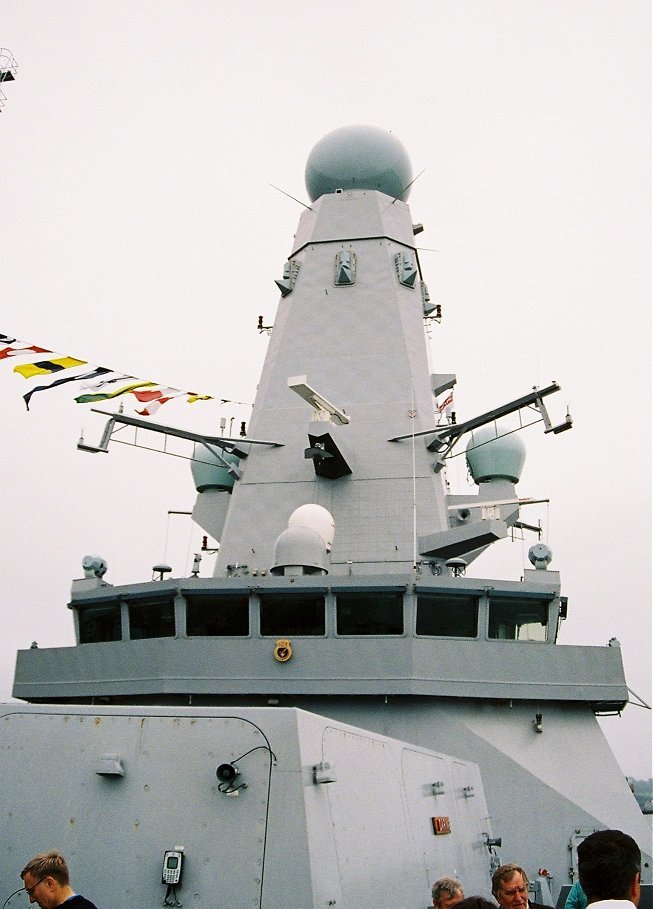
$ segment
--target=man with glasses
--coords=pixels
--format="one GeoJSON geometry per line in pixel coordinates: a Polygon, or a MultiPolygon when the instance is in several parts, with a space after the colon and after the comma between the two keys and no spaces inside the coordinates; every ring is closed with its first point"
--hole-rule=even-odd
{"type": "Polygon", "coordinates": [[[578,846],[578,870],[580,882],[588,900],[588,909],[635,909],[639,904],[640,890],[641,851],[635,841],[628,835],[618,830],[600,830],[586,837],[578,846]]]}
{"type": "Polygon", "coordinates": [[[528,901],[528,877],[522,868],[515,864],[506,864],[497,868],[492,877],[492,893],[502,909],[526,909],[530,907],[534,909],[548,909],[544,905],[528,901]]]}
{"type": "Polygon", "coordinates": [[[66,909],[97,909],[93,903],[74,892],[70,885],[69,870],[64,858],[57,850],[37,855],[26,865],[21,874],[30,903],[37,903],[40,909],[56,909],[64,904],[66,909]]]}

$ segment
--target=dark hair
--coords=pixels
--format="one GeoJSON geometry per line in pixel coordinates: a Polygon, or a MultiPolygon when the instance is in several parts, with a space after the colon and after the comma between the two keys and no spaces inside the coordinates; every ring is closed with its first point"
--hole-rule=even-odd
{"type": "Polygon", "coordinates": [[[641,866],[641,852],[636,842],[628,835],[618,830],[601,830],[590,835],[578,845],[578,868],[580,883],[590,902],[606,899],[629,899],[633,882],[641,866]]]}
{"type": "Polygon", "coordinates": [[[464,899],[453,908],[456,909],[497,909],[497,905],[480,896],[471,896],[464,899]]]}

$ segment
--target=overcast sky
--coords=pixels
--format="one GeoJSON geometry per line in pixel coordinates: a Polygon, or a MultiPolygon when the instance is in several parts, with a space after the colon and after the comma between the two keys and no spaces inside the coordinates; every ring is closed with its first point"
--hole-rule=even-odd
{"type": "MultiPolygon", "coordinates": [[[[258,315],[271,324],[279,298],[276,287],[302,207],[269,185],[307,202],[303,169],[312,146],[332,128],[364,122],[390,130],[405,144],[418,177],[409,200],[414,221],[423,222],[421,262],[432,298],[443,306],[443,323],[431,329],[432,371],[457,373],[456,410],[461,421],[557,379],[564,391],[548,400],[554,420],[562,420],[569,404],[575,428],[560,436],[544,435],[541,425],[524,432],[528,455],[518,493],[551,501],[523,511],[523,521],[543,523],[570,607],[559,641],[604,646],[613,635],[621,641],[628,686],[651,704],[650,219],[650,3],[646,0],[496,0],[222,2],[216,0],[0,0],[0,45],[11,50],[19,66],[17,81],[3,85],[6,102],[0,117],[0,331],[64,354],[173,386],[214,395],[213,403],[170,402],[155,419],[212,434],[222,418],[248,419],[248,407],[219,403],[219,398],[252,403],[268,337],[255,331],[258,315]]],[[[68,590],[87,552],[106,557],[110,583],[150,580],[152,565],[165,559],[179,576],[187,574],[203,533],[182,514],[194,505],[188,461],[112,444],[109,455],[80,453],[75,446],[83,427],[86,442],[98,442],[104,420],[75,402],[67,387],[35,396],[28,414],[22,399],[26,381],[0,360],[2,501],[0,699],[10,698],[16,649],[73,644],[68,590]]],[[[622,716],[600,721],[625,774],[651,776],[651,712],[629,705],[622,716]]],[[[533,536],[522,542],[502,541],[475,563],[470,574],[519,579],[533,536]]],[[[469,489],[462,457],[448,471],[453,493],[469,489]]]]}

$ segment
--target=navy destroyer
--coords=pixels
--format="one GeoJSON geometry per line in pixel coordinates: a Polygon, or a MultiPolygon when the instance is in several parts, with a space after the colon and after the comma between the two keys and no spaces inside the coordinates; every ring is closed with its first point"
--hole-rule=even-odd
{"type": "MultiPolygon", "coordinates": [[[[9,894],[25,859],[38,847],[58,846],[76,866],[79,888],[106,909],[176,905],[233,909],[425,907],[435,878],[455,874],[471,892],[490,897],[490,871],[502,861],[517,861],[527,869],[539,901],[556,904],[574,879],[576,846],[591,830],[619,826],[647,849],[649,830],[595,717],[623,710],[629,698],[619,647],[560,646],[556,636],[568,607],[549,547],[526,522],[517,488],[525,456],[518,423],[540,421],[549,441],[572,427],[569,413],[553,418],[556,384],[520,390],[490,411],[458,422],[449,404],[457,376],[431,369],[425,330],[441,316],[425,282],[408,197],[414,179],[408,155],[397,138],[371,126],[339,129],[317,142],[306,163],[307,205],[276,282],[281,294],[273,325],[258,324],[271,337],[251,417],[241,435],[191,433],[116,411],[105,412],[106,428],[97,445],[79,443],[87,451],[107,452],[114,432],[131,425],[188,439],[197,494],[193,515],[205,550],[218,550],[213,577],[201,576],[201,546],[190,577],[171,577],[167,565],[157,565],[154,580],[114,586],[102,556],[87,555],[69,600],[77,646],[23,650],[17,656],[13,695],[23,702],[3,706],[1,887],[9,894]],[[533,534],[529,567],[518,581],[473,576],[474,559],[514,531],[533,534]],[[447,484],[447,461],[464,450],[475,492],[454,495],[447,484]]],[[[650,854],[645,854],[641,879],[650,884],[650,854]]]]}

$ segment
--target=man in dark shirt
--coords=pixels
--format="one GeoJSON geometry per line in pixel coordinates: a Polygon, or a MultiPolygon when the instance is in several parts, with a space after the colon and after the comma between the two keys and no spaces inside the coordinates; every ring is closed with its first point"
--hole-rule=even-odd
{"type": "Polygon", "coordinates": [[[22,870],[21,875],[30,903],[37,903],[40,909],[55,909],[62,906],[66,909],[98,909],[95,905],[85,898],[75,893],[71,887],[68,866],[63,856],[55,850],[37,855],[22,870]]]}
{"type": "Polygon", "coordinates": [[[528,899],[528,889],[529,883],[526,873],[520,866],[513,864],[505,864],[494,871],[492,878],[492,893],[502,909],[546,909],[542,904],[534,903],[528,899]]]}
{"type": "Polygon", "coordinates": [[[579,878],[588,900],[588,909],[636,909],[640,899],[641,852],[638,845],[630,836],[619,830],[599,830],[588,836],[578,845],[578,866],[579,878]]]}

